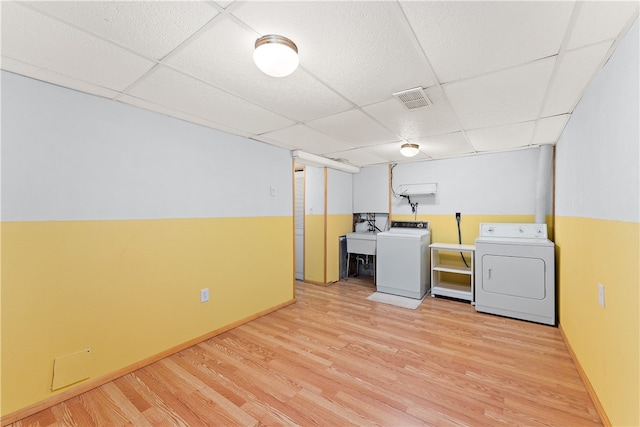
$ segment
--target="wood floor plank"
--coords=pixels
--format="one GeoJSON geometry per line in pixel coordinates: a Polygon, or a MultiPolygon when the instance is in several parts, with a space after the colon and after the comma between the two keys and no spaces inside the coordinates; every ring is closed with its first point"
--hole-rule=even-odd
{"type": "Polygon", "coordinates": [[[299,282],[296,287],[296,303],[245,324],[60,404],[14,423],[10,427],[39,426],[208,426],[212,425],[273,426],[382,425],[475,426],[600,426],[601,422],[557,328],[475,312],[469,303],[447,299],[427,297],[416,311],[366,300],[375,289],[370,279],[363,277],[323,287],[299,282]]]}
{"type": "Polygon", "coordinates": [[[290,405],[295,408],[298,408],[299,412],[304,412],[313,423],[320,426],[327,425],[341,426],[342,425],[352,425],[361,426],[374,424],[369,420],[361,416],[351,408],[335,402],[331,395],[326,396],[323,394],[319,395],[303,389],[290,401],[290,405]]]}
{"type": "Polygon", "coordinates": [[[69,413],[71,419],[70,420],[58,418],[58,424],[63,425],[71,425],[80,427],[89,425],[97,425],[96,421],[92,418],[90,414],[85,408],[82,403],[81,399],[70,399],[65,402],[61,405],[57,405],[51,409],[55,411],[57,406],[66,407],[69,413]]]}
{"type": "Polygon", "coordinates": [[[139,390],[154,406],[155,417],[160,417],[167,423],[171,425],[181,426],[202,425],[200,421],[183,402],[178,393],[171,389],[166,387],[162,380],[158,380],[156,375],[150,375],[159,365],[155,363],[129,374],[135,377],[140,386],[139,390]]]}
{"type": "Polygon", "coordinates": [[[151,408],[152,404],[148,401],[143,398],[142,396],[130,382],[131,376],[128,375],[117,379],[113,382],[120,390],[124,395],[131,403],[140,413],[144,413],[147,409],[151,408]]]}
{"type": "Polygon", "coordinates": [[[149,426],[153,425],[149,421],[132,401],[122,391],[113,381],[102,386],[101,389],[118,408],[125,420],[124,425],[130,424],[137,426],[149,426]]]}
{"type": "Polygon", "coordinates": [[[141,411],[150,422],[154,425],[184,426],[188,423],[175,411],[169,406],[169,402],[164,401],[161,396],[165,391],[160,389],[152,390],[153,384],[148,381],[144,381],[145,374],[141,369],[133,373],[116,380],[125,382],[129,386],[148,404],[148,408],[141,411]]]}
{"type": "MultiPolygon", "coordinates": [[[[196,351],[184,351],[172,358],[174,362],[195,377],[196,377],[204,384],[203,388],[209,388],[237,407],[243,406],[247,401],[243,389],[234,387],[227,379],[228,375],[227,371],[218,364],[214,364],[214,368],[209,367],[209,361],[200,357],[203,353],[196,351]]],[[[231,370],[230,373],[236,372],[231,370]]]]}
{"type": "Polygon", "coordinates": [[[92,424],[99,425],[107,425],[115,427],[126,426],[129,422],[126,415],[121,409],[117,403],[112,400],[107,392],[107,387],[113,383],[109,383],[79,396],[79,401],[81,405],[90,416],[92,420],[92,424]]]}
{"type": "MultiPolygon", "coordinates": [[[[219,409],[218,413],[224,415],[224,417],[217,417],[226,425],[232,424],[237,425],[253,426],[257,425],[258,421],[249,415],[240,410],[238,406],[221,394],[200,380],[197,376],[193,375],[172,360],[172,357],[159,361],[170,369],[183,380],[196,389],[196,392],[191,394],[202,398],[198,399],[203,402],[209,402],[219,409]]],[[[202,414],[204,412],[193,408],[192,405],[193,399],[188,400],[191,408],[198,414],[202,414]]]]}
{"type": "MultiPolygon", "coordinates": [[[[73,425],[78,426],[78,421],[73,416],[68,405],[58,405],[52,408],[52,413],[54,416],[56,421],[53,422],[57,423],[57,420],[61,420],[61,422],[69,425],[73,425]]],[[[89,417],[84,417],[79,419],[84,419],[84,422],[91,422],[89,417]]]]}
{"type": "Polygon", "coordinates": [[[60,414],[67,409],[60,405],[60,408],[54,407],[46,409],[35,414],[18,421],[11,425],[17,427],[47,427],[56,425],[59,419],[65,419],[63,414],[59,418],[54,414],[54,409],[60,414]]]}

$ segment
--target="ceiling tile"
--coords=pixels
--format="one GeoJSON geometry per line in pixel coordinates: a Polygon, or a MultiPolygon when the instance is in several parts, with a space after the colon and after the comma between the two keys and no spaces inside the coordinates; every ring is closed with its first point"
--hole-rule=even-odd
{"type": "Polygon", "coordinates": [[[570,116],[569,114],[564,114],[556,116],[543,118],[538,121],[533,142],[533,144],[555,144],[559,139],[570,116]]]}
{"type": "Polygon", "coordinates": [[[334,152],[336,153],[327,153],[325,157],[337,160],[345,161],[356,166],[363,167],[378,164],[382,164],[389,163],[385,159],[374,155],[363,149],[353,149],[353,150],[334,152]]]}
{"type": "Polygon", "coordinates": [[[549,1],[530,2],[518,1],[449,1],[445,2],[427,1],[408,1],[401,4],[440,82],[442,83],[484,74],[495,70],[499,70],[557,54],[560,48],[573,8],[573,2],[549,1]]]}
{"type": "Polygon", "coordinates": [[[2,56],[19,60],[27,64],[65,76],[114,90],[123,90],[154,65],[154,63],[110,43],[13,2],[2,2],[2,56]]]}
{"type": "Polygon", "coordinates": [[[406,157],[400,154],[401,145],[405,142],[397,142],[386,144],[363,148],[366,151],[380,158],[384,158],[387,162],[400,163],[412,162],[431,159],[428,155],[421,151],[414,157],[406,157]]]}
{"type": "Polygon", "coordinates": [[[50,15],[134,50],[159,60],[166,55],[219,13],[213,6],[201,1],[155,1],[151,2],[139,1],[67,1],[63,2],[53,1],[41,1],[37,2],[28,2],[29,6],[45,12],[50,15]]]}
{"type": "Polygon", "coordinates": [[[438,158],[453,157],[461,155],[470,154],[475,152],[474,148],[467,140],[462,132],[455,132],[450,134],[418,139],[409,141],[409,142],[420,144],[420,152],[432,158],[438,158]]]}
{"type": "Polygon", "coordinates": [[[400,138],[390,132],[368,116],[359,110],[355,109],[313,121],[307,123],[308,126],[334,138],[349,144],[360,147],[398,141],[400,138]]]}
{"type": "Polygon", "coordinates": [[[294,149],[300,149],[307,152],[318,155],[322,155],[331,152],[341,151],[353,149],[354,147],[350,145],[332,138],[302,124],[298,124],[284,129],[266,133],[261,135],[271,140],[281,142],[294,149]]]}
{"type": "Polygon", "coordinates": [[[377,102],[390,98],[393,93],[418,86],[429,87],[436,83],[421,53],[417,49],[405,28],[406,23],[402,14],[395,2],[302,1],[298,2],[242,2],[232,13],[261,34],[277,33],[290,38],[297,44],[302,67],[356,104],[361,105],[377,102]]]}
{"type": "Polygon", "coordinates": [[[477,151],[497,151],[510,149],[527,146],[530,144],[533,134],[535,121],[528,121],[530,122],[519,123],[502,126],[479,129],[467,131],[467,136],[477,151]]]}
{"type": "Polygon", "coordinates": [[[445,85],[444,90],[453,107],[458,114],[464,129],[470,129],[495,126],[532,120],[537,118],[548,82],[555,63],[555,57],[552,57],[502,71],[445,85]]]}
{"type": "Polygon", "coordinates": [[[128,92],[135,97],[146,99],[154,103],[165,106],[214,122],[224,123],[230,128],[257,134],[292,125],[294,122],[273,113],[248,102],[219,90],[199,81],[181,74],[162,66],[128,92]]]}
{"type": "Polygon", "coordinates": [[[554,79],[551,85],[551,89],[544,110],[544,116],[552,116],[571,112],[585,91],[588,84],[600,69],[604,62],[607,53],[612,43],[611,41],[606,41],[601,43],[566,52],[561,59],[554,79]]]}
{"type": "Polygon", "coordinates": [[[284,116],[300,121],[314,119],[350,109],[351,104],[311,76],[303,69],[299,69],[285,78],[270,77],[259,70],[252,59],[256,34],[244,28],[227,18],[218,20],[212,27],[191,41],[178,52],[167,60],[167,64],[207,81],[213,85],[244,98],[284,116]]]}
{"type": "Polygon", "coordinates": [[[578,3],[579,11],[578,16],[571,34],[569,43],[567,48],[570,49],[610,39],[616,38],[627,23],[634,17],[638,16],[638,1],[586,1],[578,3]]]}
{"type": "Polygon", "coordinates": [[[404,139],[412,139],[429,136],[454,132],[460,130],[460,126],[454,112],[445,97],[440,87],[433,87],[426,90],[427,97],[432,102],[431,106],[410,110],[405,107],[400,101],[394,98],[389,100],[363,107],[363,111],[369,114],[388,128],[404,139]]]}

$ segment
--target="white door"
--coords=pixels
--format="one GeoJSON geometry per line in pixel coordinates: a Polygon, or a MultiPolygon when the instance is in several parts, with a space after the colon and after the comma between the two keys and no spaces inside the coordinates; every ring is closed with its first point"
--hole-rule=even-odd
{"type": "Polygon", "coordinates": [[[304,193],[304,170],[295,171],[295,278],[298,280],[304,280],[304,193]]]}

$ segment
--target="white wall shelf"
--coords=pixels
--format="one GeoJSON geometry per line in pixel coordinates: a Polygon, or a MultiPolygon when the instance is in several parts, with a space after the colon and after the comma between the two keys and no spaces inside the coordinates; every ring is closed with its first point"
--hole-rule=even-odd
{"type": "Polygon", "coordinates": [[[437,295],[470,301],[473,305],[475,301],[474,294],[474,264],[475,246],[444,243],[434,243],[430,245],[431,251],[431,294],[433,298],[437,295]],[[468,284],[454,283],[441,280],[441,273],[447,273],[458,274],[468,276],[468,284]],[[469,266],[461,265],[449,261],[458,257],[460,253],[467,255],[469,266]]]}
{"type": "Polygon", "coordinates": [[[437,183],[424,183],[420,184],[400,184],[398,187],[398,193],[404,195],[429,195],[437,193],[437,183]]]}

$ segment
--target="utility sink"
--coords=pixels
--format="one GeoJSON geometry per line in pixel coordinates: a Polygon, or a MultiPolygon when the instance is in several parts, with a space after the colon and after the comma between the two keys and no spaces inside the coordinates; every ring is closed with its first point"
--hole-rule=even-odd
{"type": "Polygon", "coordinates": [[[347,252],[352,253],[368,255],[376,255],[377,233],[371,232],[355,232],[346,234],[347,244],[347,252]]]}

